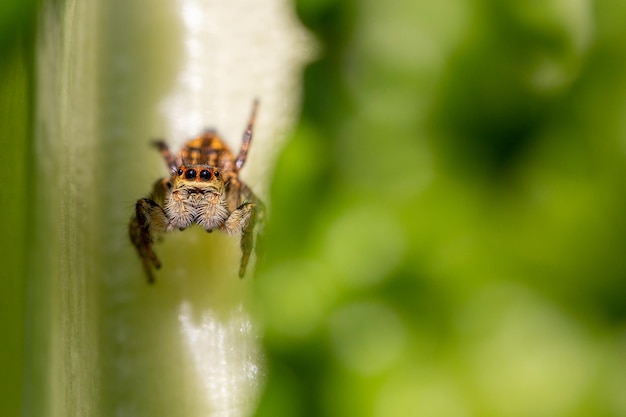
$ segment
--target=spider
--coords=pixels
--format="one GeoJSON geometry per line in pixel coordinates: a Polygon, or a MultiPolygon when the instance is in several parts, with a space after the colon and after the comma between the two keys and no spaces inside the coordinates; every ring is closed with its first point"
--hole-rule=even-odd
{"type": "Polygon", "coordinates": [[[157,180],[149,197],[140,199],[136,202],[135,211],[129,225],[129,235],[141,259],[149,283],[155,283],[153,269],[161,268],[161,263],[153,249],[153,244],[156,237],[176,229],[183,230],[195,223],[209,232],[217,229],[232,235],[240,235],[241,258],[239,272],[240,277],[244,276],[254,243],[254,225],[264,217],[264,205],[248,186],[239,179],[239,172],[245,163],[251,140],[258,102],[255,101],[242,141],[240,151],[236,158],[214,130],[208,130],[198,137],[187,142],[177,155],[173,154],[166,143],[162,141],[156,141],[152,143],[160,152],[170,172],[170,176],[157,180]]]}

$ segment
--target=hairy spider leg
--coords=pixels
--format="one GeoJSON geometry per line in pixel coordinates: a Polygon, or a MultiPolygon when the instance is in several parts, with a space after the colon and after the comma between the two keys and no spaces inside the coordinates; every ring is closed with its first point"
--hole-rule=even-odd
{"type": "Polygon", "coordinates": [[[179,162],[172,152],[170,150],[168,146],[164,141],[160,140],[152,141],[152,145],[156,147],[160,152],[170,172],[175,172],[178,167],[179,162]]]}
{"type": "Polygon", "coordinates": [[[240,243],[240,247],[242,254],[240,262],[239,277],[242,278],[245,274],[251,253],[254,246],[254,229],[256,221],[256,211],[253,205],[253,210],[251,211],[251,215],[248,223],[242,230],[241,238],[240,243]]]}
{"type": "Polygon", "coordinates": [[[129,226],[129,235],[142,261],[143,266],[148,278],[148,282],[152,284],[155,280],[152,268],[159,269],[162,265],[152,248],[155,234],[162,233],[166,231],[165,227],[167,219],[163,210],[157,203],[148,198],[143,198],[137,201],[135,209],[135,214],[129,226]]]}
{"type": "Polygon", "coordinates": [[[235,162],[235,171],[238,172],[243,166],[245,162],[250,144],[252,137],[256,114],[259,102],[256,98],[253,103],[252,111],[249,119],[247,128],[243,135],[241,147],[239,153],[235,162]]]}
{"type": "Polygon", "coordinates": [[[241,234],[240,246],[242,253],[240,264],[239,275],[240,279],[244,276],[254,244],[254,227],[256,223],[256,203],[245,202],[235,209],[223,224],[222,229],[232,235],[241,234]]]}

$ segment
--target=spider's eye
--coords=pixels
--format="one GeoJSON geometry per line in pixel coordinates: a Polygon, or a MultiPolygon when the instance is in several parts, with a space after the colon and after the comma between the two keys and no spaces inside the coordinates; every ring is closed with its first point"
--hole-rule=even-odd
{"type": "Polygon", "coordinates": [[[214,175],[216,178],[219,177],[219,171],[216,170],[214,173],[214,175]]]}
{"type": "Polygon", "coordinates": [[[200,173],[200,178],[204,180],[210,180],[211,178],[211,172],[208,170],[202,170],[200,173]]]}
{"type": "Polygon", "coordinates": [[[196,171],[194,169],[190,169],[185,172],[185,177],[190,180],[193,179],[195,179],[197,175],[196,171]]]}
{"type": "Polygon", "coordinates": [[[178,169],[177,173],[180,177],[181,176],[183,175],[183,171],[182,169],[178,169]]]}

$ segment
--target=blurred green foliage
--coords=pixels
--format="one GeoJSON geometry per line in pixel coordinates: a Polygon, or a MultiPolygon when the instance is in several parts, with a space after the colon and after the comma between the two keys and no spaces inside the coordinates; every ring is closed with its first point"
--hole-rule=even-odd
{"type": "Polygon", "coordinates": [[[323,52],[305,71],[303,118],[279,161],[274,177],[266,262],[257,280],[259,310],[266,327],[268,379],[258,416],[588,416],[626,416],[626,348],[624,336],[626,313],[626,223],[623,219],[626,211],[626,45],[626,6],[612,0],[524,2],[489,0],[431,2],[406,0],[384,2],[340,0],[317,1],[301,0],[296,3],[301,20],[318,36],[323,52]]]}

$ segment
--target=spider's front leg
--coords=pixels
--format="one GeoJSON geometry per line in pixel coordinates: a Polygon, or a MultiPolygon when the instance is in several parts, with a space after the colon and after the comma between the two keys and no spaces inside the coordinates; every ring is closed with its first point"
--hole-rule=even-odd
{"type": "Polygon", "coordinates": [[[161,264],[152,247],[154,240],[154,236],[165,232],[168,221],[167,217],[163,209],[154,201],[148,198],[144,198],[137,201],[135,209],[135,213],[129,225],[129,234],[132,242],[136,248],[141,260],[149,282],[153,284],[155,280],[152,268],[159,269],[161,264]]]}
{"type": "Polygon", "coordinates": [[[249,202],[245,202],[232,212],[228,218],[226,219],[222,228],[229,234],[241,234],[240,246],[242,253],[242,257],[240,262],[239,277],[243,277],[245,274],[250,255],[254,246],[254,229],[257,217],[257,205],[249,202]]]}

